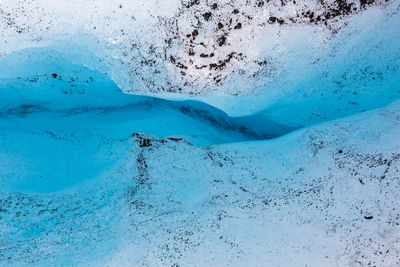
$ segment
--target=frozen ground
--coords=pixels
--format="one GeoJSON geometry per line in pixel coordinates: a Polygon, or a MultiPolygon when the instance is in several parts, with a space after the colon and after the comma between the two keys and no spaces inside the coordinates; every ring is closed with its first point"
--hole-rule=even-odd
{"type": "Polygon", "coordinates": [[[0,266],[340,266],[400,266],[400,2],[396,0],[295,0],[242,0],[205,1],[201,0],[96,1],[0,0],[0,266]]]}

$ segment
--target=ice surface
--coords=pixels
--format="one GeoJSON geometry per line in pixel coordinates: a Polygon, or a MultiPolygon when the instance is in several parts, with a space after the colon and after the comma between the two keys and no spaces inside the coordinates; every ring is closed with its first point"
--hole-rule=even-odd
{"type": "Polygon", "coordinates": [[[0,266],[400,266],[400,85],[400,2],[396,0],[295,0],[232,0],[210,1],[196,0],[100,1],[0,0],[0,266]]]}

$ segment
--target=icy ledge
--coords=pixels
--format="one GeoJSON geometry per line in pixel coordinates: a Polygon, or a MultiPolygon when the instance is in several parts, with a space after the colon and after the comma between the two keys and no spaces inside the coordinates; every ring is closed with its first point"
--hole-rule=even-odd
{"type": "MultiPolygon", "coordinates": [[[[124,92],[171,98],[201,100],[225,111],[231,115],[245,115],[262,111],[278,121],[295,126],[310,124],[350,115],[362,111],[384,106],[400,96],[399,85],[400,23],[399,2],[379,0],[361,1],[308,1],[253,1],[227,0],[215,2],[178,0],[162,1],[92,1],[72,0],[64,3],[47,0],[17,1],[4,1],[0,1],[0,55],[6,55],[26,48],[49,46],[56,48],[61,57],[68,58],[74,63],[98,70],[112,78],[124,92]]],[[[4,64],[0,69],[0,76],[8,71],[4,64]]]]}

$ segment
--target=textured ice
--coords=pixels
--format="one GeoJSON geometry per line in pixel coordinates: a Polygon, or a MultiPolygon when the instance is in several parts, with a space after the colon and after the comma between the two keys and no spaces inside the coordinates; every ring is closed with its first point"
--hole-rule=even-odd
{"type": "Polygon", "coordinates": [[[100,1],[0,0],[0,266],[400,266],[400,2],[396,0],[194,0],[100,1]]]}

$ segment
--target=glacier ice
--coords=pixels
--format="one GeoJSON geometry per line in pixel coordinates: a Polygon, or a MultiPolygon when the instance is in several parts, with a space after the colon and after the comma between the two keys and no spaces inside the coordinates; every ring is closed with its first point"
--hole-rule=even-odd
{"type": "Polygon", "coordinates": [[[0,266],[299,266],[400,266],[399,210],[400,204],[400,2],[396,0],[196,0],[100,1],[0,0],[0,266]]]}

